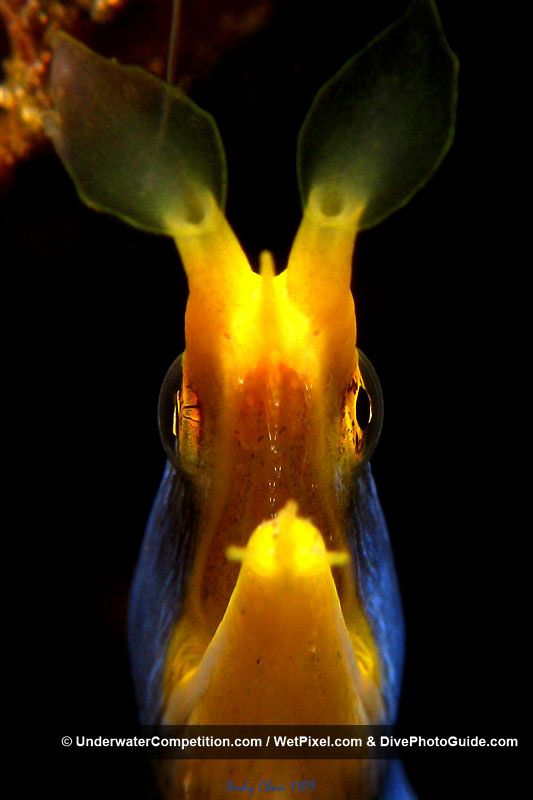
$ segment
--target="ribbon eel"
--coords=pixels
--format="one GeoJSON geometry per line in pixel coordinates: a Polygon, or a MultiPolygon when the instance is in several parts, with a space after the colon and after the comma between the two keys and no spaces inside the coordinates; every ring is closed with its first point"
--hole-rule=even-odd
{"type": "MultiPolygon", "coordinates": [[[[355,234],[374,225],[407,202],[437,168],[453,139],[458,64],[446,41],[432,0],[414,0],[404,15],[345,65],[317,94],[298,138],[297,169],[304,214],[285,269],[277,274],[271,254],[264,252],[255,273],[225,217],[226,173],[224,152],[215,122],[182,93],[140,70],[101,58],[70,37],[60,34],[54,43],[51,76],[53,106],[45,125],[84,202],[141,228],[174,237],[190,289],[185,321],[186,350],[169,370],[160,398],[160,425],[169,459],[148,525],[132,589],[130,613],[131,656],[141,721],[150,724],[376,724],[394,722],[399,694],[403,646],[402,614],[388,535],[368,463],[381,423],[380,384],[368,360],[356,348],[356,322],[350,284],[355,234]]],[[[377,797],[397,800],[413,796],[397,763],[385,770],[368,761],[165,761],[160,788],[165,797],[219,798],[227,796],[227,782],[254,785],[269,772],[277,785],[313,776],[321,797],[338,800],[377,797]]]]}

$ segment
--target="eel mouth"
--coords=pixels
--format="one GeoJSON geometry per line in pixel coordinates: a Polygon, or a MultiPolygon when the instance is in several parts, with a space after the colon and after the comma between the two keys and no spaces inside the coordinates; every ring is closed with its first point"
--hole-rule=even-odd
{"type": "Polygon", "coordinates": [[[296,503],[290,500],[274,518],[264,522],[255,529],[245,547],[234,545],[227,548],[228,561],[241,565],[238,577],[223,617],[212,638],[196,626],[193,615],[185,615],[177,627],[167,660],[164,723],[169,724],[368,724],[377,720],[381,712],[377,663],[360,630],[350,629],[343,613],[333,572],[350,570],[350,558],[345,551],[328,550],[321,534],[311,521],[299,516],[296,503]]]}
{"type": "MultiPolygon", "coordinates": [[[[238,578],[221,622],[204,650],[190,619],[178,626],[167,662],[164,725],[363,725],[377,722],[382,712],[378,678],[369,661],[369,650],[362,658],[362,644],[348,627],[342,611],[333,573],[351,569],[348,553],[328,549],[319,530],[309,520],[299,516],[296,503],[290,500],[275,517],[259,524],[244,547],[233,545],[226,550],[230,563],[241,565],[238,578]]],[[[160,779],[164,782],[166,797],[224,798],[229,779],[235,786],[259,788],[269,775],[275,776],[275,784],[287,787],[312,775],[328,798],[371,797],[379,777],[379,763],[371,760],[282,760],[270,761],[244,760],[204,761],[194,759],[178,762],[164,761],[160,766],[160,779]]]]}

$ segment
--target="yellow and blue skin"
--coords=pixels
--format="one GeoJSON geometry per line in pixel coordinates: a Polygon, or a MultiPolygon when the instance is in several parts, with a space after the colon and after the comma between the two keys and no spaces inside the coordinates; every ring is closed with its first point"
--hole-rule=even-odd
{"type": "MultiPolygon", "coordinates": [[[[226,184],[224,153],[214,121],[181,93],[138,69],[104,60],[64,34],[56,39],[50,80],[54,107],[45,124],[85,203],[146,229],[174,237],[190,284],[185,323],[186,348],[169,385],[174,404],[173,439],[167,446],[170,458],[149,522],[132,590],[130,636],[133,671],[142,722],[150,724],[377,724],[395,721],[403,652],[402,614],[387,533],[367,461],[379,427],[377,380],[356,347],[356,322],[350,284],[355,235],[400,207],[428,180],[452,144],[458,63],[447,45],[433,0],[414,0],[405,14],[352,59],[318,92],[298,140],[298,174],[304,214],[285,270],[277,274],[269,252],[261,255],[259,274],[253,271],[224,215],[226,184]],[[370,419],[360,422],[356,402],[360,392],[370,392],[370,419]]],[[[160,786],[164,797],[225,798],[227,782],[255,786],[267,773],[278,784],[314,777],[319,798],[399,800],[413,796],[396,761],[386,769],[367,761],[191,761],[164,762],[160,786]]]]}

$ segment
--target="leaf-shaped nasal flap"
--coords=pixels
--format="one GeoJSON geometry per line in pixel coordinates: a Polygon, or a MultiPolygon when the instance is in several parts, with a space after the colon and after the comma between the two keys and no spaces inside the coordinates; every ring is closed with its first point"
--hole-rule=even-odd
{"type": "Polygon", "coordinates": [[[192,102],[179,89],[171,87],[137,67],[125,67],[97,55],[74,39],[62,33],[54,41],[50,81],[53,110],[47,115],[45,126],[82,199],[90,206],[113,214],[136,226],[153,232],[173,234],[177,225],[199,225],[215,200],[222,208],[225,200],[226,171],[224,151],[217,128],[211,117],[192,102]]]}
{"type": "Polygon", "coordinates": [[[364,208],[358,224],[359,229],[372,227],[404,204],[430,178],[451,145],[454,129],[458,64],[445,39],[436,7],[431,0],[414,0],[403,17],[388,28],[343,67],[318,93],[301,130],[298,143],[298,176],[304,209],[310,200],[326,216],[334,216],[355,207],[364,208]]]}

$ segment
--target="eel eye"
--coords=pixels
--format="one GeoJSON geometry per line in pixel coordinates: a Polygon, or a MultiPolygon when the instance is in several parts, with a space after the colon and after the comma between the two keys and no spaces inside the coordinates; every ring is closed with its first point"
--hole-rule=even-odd
{"type": "Polygon", "coordinates": [[[161,440],[168,459],[175,469],[187,472],[194,472],[197,467],[201,427],[201,414],[197,396],[183,380],[182,354],[173,361],[167,372],[160,391],[158,406],[158,421],[161,440]]]}
{"type": "Polygon", "coordinates": [[[383,417],[383,401],[381,387],[378,377],[369,359],[358,349],[359,368],[345,394],[343,412],[343,432],[341,448],[351,463],[355,462],[356,468],[360,468],[366,464],[372,455],[378,442],[382,427],[383,417]]]}

